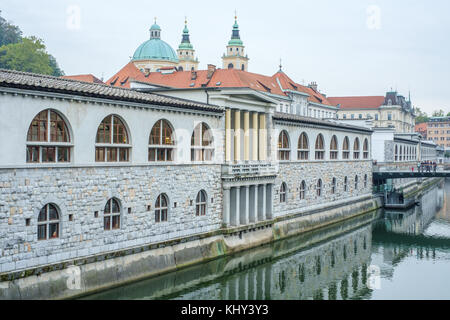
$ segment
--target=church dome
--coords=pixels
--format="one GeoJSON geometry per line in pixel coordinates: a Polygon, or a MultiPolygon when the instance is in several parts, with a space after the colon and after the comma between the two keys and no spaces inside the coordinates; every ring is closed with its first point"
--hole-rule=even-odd
{"type": "Polygon", "coordinates": [[[175,52],[172,47],[160,38],[161,33],[161,29],[156,23],[150,27],[150,39],[140,45],[135,52],[133,56],[132,61],[148,60],[153,60],[168,61],[176,63],[180,62],[175,52]]]}
{"type": "Polygon", "coordinates": [[[147,41],[140,45],[135,52],[133,56],[133,61],[142,60],[164,60],[173,62],[178,63],[178,59],[176,54],[172,47],[164,41],[160,39],[155,39],[155,38],[147,41]]]}

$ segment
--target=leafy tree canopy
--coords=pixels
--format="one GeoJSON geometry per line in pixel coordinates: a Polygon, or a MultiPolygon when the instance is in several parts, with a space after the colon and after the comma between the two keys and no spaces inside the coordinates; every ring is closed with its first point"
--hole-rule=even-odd
{"type": "MultiPolygon", "coordinates": [[[[12,43],[16,43],[21,41],[22,37],[22,31],[17,26],[13,25],[0,16],[0,46],[7,45],[12,43]]],[[[0,9],[0,13],[1,15],[1,11],[0,9]]]]}
{"type": "Polygon", "coordinates": [[[65,74],[59,67],[55,58],[46,52],[44,41],[34,36],[22,38],[22,32],[18,27],[11,24],[1,17],[0,18],[0,68],[51,75],[56,76],[61,76],[65,74]]]}
{"type": "Polygon", "coordinates": [[[433,112],[432,116],[435,117],[443,117],[444,115],[444,111],[441,109],[437,111],[433,111],[433,112]]]}

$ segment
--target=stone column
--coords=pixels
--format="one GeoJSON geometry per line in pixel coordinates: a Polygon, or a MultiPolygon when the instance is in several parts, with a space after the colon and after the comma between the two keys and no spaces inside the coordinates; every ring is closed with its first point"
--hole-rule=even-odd
{"type": "Polygon", "coordinates": [[[249,223],[249,199],[250,201],[249,192],[249,186],[245,186],[244,188],[245,194],[245,204],[243,215],[243,223],[244,225],[248,225],[249,223]]]}
{"type": "Polygon", "coordinates": [[[231,159],[231,109],[226,109],[225,116],[225,161],[230,163],[231,159]]]}
{"type": "Polygon", "coordinates": [[[258,114],[257,112],[253,112],[252,115],[253,128],[252,135],[252,160],[254,161],[258,161],[258,137],[259,133],[258,118],[258,114]]]}
{"type": "Polygon", "coordinates": [[[245,111],[244,114],[244,161],[249,161],[250,159],[250,119],[249,115],[250,115],[249,111],[245,111]]]}
{"type": "Polygon", "coordinates": [[[231,222],[233,226],[239,226],[240,224],[240,188],[239,186],[234,188],[236,193],[235,194],[235,204],[234,202],[235,210],[234,221],[231,222]]]}
{"type": "Polygon", "coordinates": [[[259,115],[260,122],[259,120],[259,160],[261,161],[265,161],[267,157],[266,145],[267,143],[266,119],[266,115],[263,113],[259,115]]]}
{"type": "Polygon", "coordinates": [[[249,206],[250,208],[249,223],[253,223],[257,222],[258,214],[258,185],[254,185],[250,187],[250,201],[249,206]]]}
{"type": "Polygon", "coordinates": [[[230,224],[230,187],[224,187],[223,189],[224,193],[223,204],[223,223],[227,226],[231,225],[230,224]]]}
{"type": "Polygon", "coordinates": [[[267,218],[266,198],[266,185],[264,184],[260,187],[262,187],[262,211],[261,213],[262,221],[266,220],[267,218]]]}
{"type": "Polygon", "coordinates": [[[266,218],[268,219],[272,219],[273,217],[273,184],[268,184],[266,190],[266,218]]]}
{"type": "Polygon", "coordinates": [[[240,115],[240,111],[238,110],[234,110],[235,116],[235,122],[234,149],[234,160],[237,162],[241,161],[241,157],[240,153],[241,149],[240,150],[241,140],[241,128],[240,115]]]}

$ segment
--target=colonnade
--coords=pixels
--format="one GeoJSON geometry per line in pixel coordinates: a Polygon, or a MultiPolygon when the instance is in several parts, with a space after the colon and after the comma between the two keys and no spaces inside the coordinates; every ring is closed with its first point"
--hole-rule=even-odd
{"type": "Polygon", "coordinates": [[[272,218],[273,210],[273,184],[253,184],[255,185],[232,186],[223,186],[224,196],[223,204],[224,206],[224,210],[223,221],[226,226],[236,226],[245,225],[262,221],[272,218]]]}
{"type": "Polygon", "coordinates": [[[244,273],[237,274],[228,280],[224,285],[222,299],[227,300],[263,300],[270,299],[271,295],[271,280],[272,272],[270,264],[265,266],[260,266],[249,270],[244,273]]]}
{"type": "Polygon", "coordinates": [[[225,158],[226,162],[257,161],[265,161],[267,158],[267,137],[266,114],[264,113],[235,109],[226,109],[225,116],[225,130],[226,134],[225,141],[225,158]]]}

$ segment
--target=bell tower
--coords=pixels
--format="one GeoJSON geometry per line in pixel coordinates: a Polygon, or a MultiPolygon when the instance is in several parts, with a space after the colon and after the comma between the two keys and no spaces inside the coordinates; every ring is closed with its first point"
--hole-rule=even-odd
{"type": "Polygon", "coordinates": [[[188,71],[197,70],[199,63],[198,58],[195,57],[195,51],[190,41],[190,37],[189,32],[187,25],[187,20],[185,17],[185,26],[183,30],[182,36],[182,40],[177,50],[178,57],[179,63],[178,67],[180,71],[188,71]]]}
{"type": "Polygon", "coordinates": [[[222,57],[223,65],[223,69],[237,69],[241,70],[248,71],[248,63],[249,59],[245,52],[245,47],[242,40],[240,39],[239,26],[237,22],[237,17],[235,14],[235,22],[233,26],[231,39],[228,43],[227,47],[226,52],[222,57]]]}

